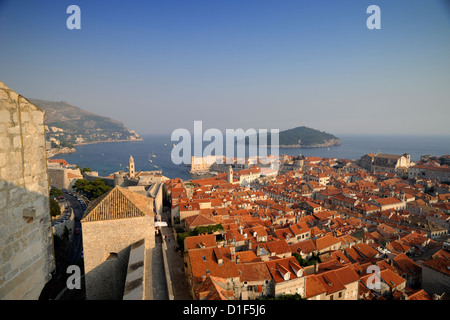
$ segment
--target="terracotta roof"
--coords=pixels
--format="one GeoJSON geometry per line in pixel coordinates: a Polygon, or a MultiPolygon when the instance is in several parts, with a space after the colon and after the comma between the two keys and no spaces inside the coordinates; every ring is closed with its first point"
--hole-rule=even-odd
{"type": "Polygon", "coordinates": [[[327,235],[327,236],[322,237],[315,240],[315,244],[318,250],[326,249],[327,248],[336,244],[340,244],[340,240],[331,235],[327,235]]]}
{"type": "Polygon", "coordinates": [[[145,216],[147,215],[154,216],[153,207],[153,199],[128,190],[117,185],[116,187],[93,201],[89,205],[81,222],[86,222],[108,220],[128,218],[145,216]]]}
{"type": "Polygon", "coordinates": [[[408,300],[432,300],[432,299],[428,293],[423,289],[421,289],[414,293],[409,295],[408,298],[408,300]]]}
{"type": "Polygon", "coordinates": [[[405,279],[398,275],[396,273],[389,269],[385,269],[385,270],[380,271],[380,276],[383,281],[384,282],[389,286],[392,288],[398,287],[401,284],[406,282],[406,279],[405,279]]]}
{"type": "Polygon", "coordinates": [[[238,269],[234,259],[235,257],[231,255],[230,248],[210,248],[188,251],[188,256],[191,266],[192,274],[194,282],[202,282],[202,277],[209,275],[225,279],[238,277],[239,275],[238,269]],[[222,259],[222,261],[218,260],[222,259]]]}
{"type": "Polygon", "coordinates": [[[317,275],[318,279],[326,290],[326,294],[329,295],[336,292],[343,290],[346,288],[344,284],[340,279],[335,271],[334,270],[332,271],[328,271],[317,275]]]}
{"type": "Polygon", "coordinates": [[[187,217],[184,219],[188,227],[193,228],[197,226],[212,225],[218,224],[216,222],[205,215],[203,214],[197,214],[199,215],[195,215],[187,217]]]}
{"type": "Polygon", "coordinates": [[[302,253],[306,254],[317,251],[317,249],[314,243],[311,239],[307,239],[309,240],[302,241],[298,243],[291,244],[290,247],[292,252],[295,253],[299,253],[299,249],[302,253]]]}
{"type": "Polygon", "coordinates": [[[281,254],[289,252],[291,252],[291,250],[286,241],[284,240],[275,240],[277,241],[272,241],[265,243],[261,243],[270,253],[275,252],[275,254],[281,254]]]}
{"type": "Polygon", "coordinates": [[[233,290],[226,290],[227,285],[225,280],[219,277],[207,276],[205,281],[198,285],[194,290],[196,296],[198,300],[228,300],[228,298],[233,297],[234,293],[233,290]]]}
{"type": "Polygon", "coordinates": [[[262,262],[239,263],[237,266],[240,272],[240,282],[249,281],[262,281],[271,280],[271,276],[266,264],[266,263],[262,262]]]}
{"type": "MultiPolygon", "coordinates": [[[[280,283],[286,281],[283,277],[283,275],[289,273],[289,279],[287,280],[292,280],[297,278],[297,271],[302,269],[298,264],[297,260],[293,257],[286,257],[288,258],[283,258],[271,260],[265,262],[271,275],[273,279],[276,283],[280,283]]],[[[303,276],[303,271],[301,271],[301,276],[303,276]]]]}
{"type": "Polygon", "coordinates": [[[401,253],[393,259],[395,266],[403,273],[405,273],[409,275],[412,275],[421,273],[422,267],[421,267],[411,259],[403,253],[401,253]]]}
{"type": "Polygon", "coordinates": [[[423,266],[424,264],[425,266],[448,275],[450,275],[450,260],[443,258],[436,258],[423,262],[423,266]]]}
{"type": "Polygon", "coordinates": [[[205,247],[205,248],[212,247],[216,247],[217,245],[215,237],[212,233],[207,235],[192,236],[185,238],[186,244],[186,250],[197,249],[205,247]]]}
{"type": "Polygon", "coordinates": [[[324,286],[321,281],[320,281],[316,275],[312,274],[307,276],[305,282],[305,298],[307,299],[327,292],[326,288],[324,286]]]}
{"type": "Polygon", "coordinates": [[[66,160],[62,159],[48,159],[48,162],[53,163],[57,163],[64,166],[68,166],[69,164],[66,160]]]}

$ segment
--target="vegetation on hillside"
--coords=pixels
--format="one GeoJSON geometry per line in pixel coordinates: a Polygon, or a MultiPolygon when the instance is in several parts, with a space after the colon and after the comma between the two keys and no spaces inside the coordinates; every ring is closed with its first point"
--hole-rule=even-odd
{"type": "Polygon", "coordinates": [[[127,140],[135,140],[141,138],[134,132],[129,130],[119,121],[88,112],[82,109],[63,101],[59,102],[35,99],[28,99],[33,103],[45,111],[47,131],[47,139],[53,138],[59,141],[59,146],[53,141],[52,146],[72,148],[76,143],[90,143],[106,141],[127,140]]]}
{"type": "MultiPolygon", "coordinates": [[[[320,147],[336,145],[340,145],[340,139],[333,135],[332,134],[303,126],[302,126],[279,132],[279,145],[286,146],[314,147],[320,147]]],[[[272,140],[270,130],[267,135],[267,144],[272,144],[272,140]]],[[[245,141],[248,143],[250,138],[246,137],[245,141]]],[[[260,137],[258,133],[257,139],[259,144],[260,137]]],[[[274,140],[273,144],[276,144],[274,140]]]]}

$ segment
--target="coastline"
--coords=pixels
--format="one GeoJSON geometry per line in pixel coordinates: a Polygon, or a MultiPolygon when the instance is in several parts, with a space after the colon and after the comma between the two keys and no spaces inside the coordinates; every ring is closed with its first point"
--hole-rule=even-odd
{"type": "Polygon", "coordinates": [[[129,142],[140,141],[144,141],[144,139],[140,138],[139,139],[129,140],[130,139],[118,140],[113,140],[97,141],[84,143],[80,143],[74,144],[74,146],[87,145],[101,143],[118,142],[129,142]]]}
{"type": "MultiPolygon", "coordinates": [[[[54,148],[48,151],[47,152],[47,157],[50,158],[60,154],[66,154],[78,152],[75,148],[64,148],[60,149],[54,148]]],[[[140,138],[139,139],[129,140],[115,140],[99,141],[84,143],[79,143],[73,145],[75,146],[88,145],[93,144],[109,142],[127,142],[140,141],[144,141],[144,139],[140,138]]]]}

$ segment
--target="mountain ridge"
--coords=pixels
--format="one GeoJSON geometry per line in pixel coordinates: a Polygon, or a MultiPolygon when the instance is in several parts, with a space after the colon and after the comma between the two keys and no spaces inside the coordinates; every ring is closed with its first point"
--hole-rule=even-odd
{"type": "Polygon", "coordinates": [[[125,127],[123,123],[114,119],[96,114],[64,101],[54,101],[31,98],[28,100],[45,111],[45,119],[47,140],[51,142],[53,148],[73,147],[75,145],[87,144],[103,142],[126,141],[138,141],[143,139],[136,132],[125,127]]]}

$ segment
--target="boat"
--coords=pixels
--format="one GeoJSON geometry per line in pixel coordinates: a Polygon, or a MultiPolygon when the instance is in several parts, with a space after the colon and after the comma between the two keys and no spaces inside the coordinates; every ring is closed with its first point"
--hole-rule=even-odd
{"type": "Polygon", "coordinates": [[[151,157],[156,158],[156,156],[152,151],[152,153],[151,157]]]}

